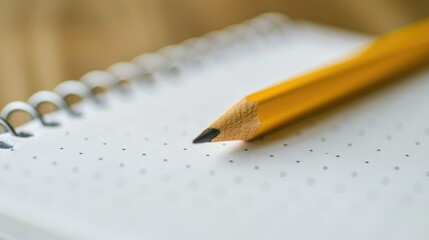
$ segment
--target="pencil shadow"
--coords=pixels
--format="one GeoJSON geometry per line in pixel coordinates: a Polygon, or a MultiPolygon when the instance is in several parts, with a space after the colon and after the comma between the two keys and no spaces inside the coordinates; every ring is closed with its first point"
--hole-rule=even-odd
{"type": "Polygon", "coordinates": [[[231,153],[235,154],[242,151],[243,148],[251,148],[255,150],[281,142],[282,144],[295,137],[308,128],[331,121],[337,115],[348,110],[371,104],[371,99],[381,98],[385,93],[404,86],[411,81],[419,81],[419,79],[412,77],[422,74],[429,65],[426,63],[415,67],[413,71],[404,72],[385,82],[364,90],[335,102],[334,104],[327,105],[315,112],[310,113],[299,118],[289,124],[280,127],[260,137],[250,141],[244,142],[237,147],[233,149],[231,153]],[[406,80],[406,78],[410,78],[410,80],[406,80]]]}

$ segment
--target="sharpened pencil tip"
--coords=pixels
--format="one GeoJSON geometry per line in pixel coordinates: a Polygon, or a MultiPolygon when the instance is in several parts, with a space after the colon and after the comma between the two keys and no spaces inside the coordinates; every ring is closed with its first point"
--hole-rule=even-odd
{"type": "Polygon", "coordinates": [[[200,143],[212,142],[211,141],[220,134],[220,131],[216,129],[212,128],[207,128],[209,129],[204,130],[198,137],[193,140],[194,145],[195,144],[200,143]]]}

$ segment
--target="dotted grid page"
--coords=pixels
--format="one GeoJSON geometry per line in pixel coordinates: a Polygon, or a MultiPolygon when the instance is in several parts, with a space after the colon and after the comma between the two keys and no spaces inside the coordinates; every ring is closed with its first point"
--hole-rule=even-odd
{"type": "Polygon", "coordinates": [[[104,240],[165,239],[367,239],[429,239],[429,109],[426,102],[429,91],[429,70],[421,72],[324,113],[251,142],[230,142],[193,145],[192,139],[233,103],[247,94],[335,59],[367,41],[366,37],[305,23],[294,23],[283,34],[246,41],[232,48],[207,57],[199,64],[181,66],[176,74],[157,74],[152,86],[133,86],[128,94],[108,91],[103,108],[86,101],[77,108],[84,116],[72,119],[60,111],[48,117],[63,124],[55,128],[46,128],[33,121],[19,129],[33,133],[34,137],[23,139],[0,135],[0,140],[14,144],[13,150],[0,150],[0,221],[4,234],[29,239],[100,239],[104,240]]]}

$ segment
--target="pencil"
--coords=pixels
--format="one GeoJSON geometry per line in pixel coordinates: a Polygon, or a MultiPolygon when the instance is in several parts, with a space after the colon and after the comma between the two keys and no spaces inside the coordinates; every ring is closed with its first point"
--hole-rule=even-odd
{"type": "Polygon", "coordinates": [[[377,38],[363,48],[343,60],[325,67],[282,82],[249,95],[240,100],[216,120],[192,142],[196,143],[213,142],[235,140],[251,140],[277,128],[297,120],[307,115],[320,110],[358,92],[378,84],[390,81],[396,76],[409,71],[422,64],[429,62],[429,19],[423,20],[377,38]]]}

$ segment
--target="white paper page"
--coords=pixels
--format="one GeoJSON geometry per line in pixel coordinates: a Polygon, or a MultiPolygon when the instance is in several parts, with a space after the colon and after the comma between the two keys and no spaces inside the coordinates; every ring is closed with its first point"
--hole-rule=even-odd
{"type": "Polygon", "coordinates": [[[285,35],[277,36],[264,46],[260,39],[254,42],[260,46],[259,50],[248,51],[246,45],[230,50],[229,55],[208,58],[201,65],[185,66],[177,76],[157,76],[154,86],[145,88],[133,87],[132,92],[123,97],[113,94],[108,95],[106,106],[101,108],[87,102],[80,107],[84,117],[72,119],[62,112],[50,116],[63,124],[56,128],[44,128],[35,121],[21,128],[36,135],[27,139],[13,138],[5,134],[0,135],[0,140],[14,144],[14,150],[0,150],[0,221],[4,233],[24,239],[100,239],[104,240],[165,239],[421,239],[429,238],[429,109],[426,101],[429,91],[429,71],[423,71],[380,90],[252,142],[233,142],[192,145],[192,140],[212,121],[231,105],[245,95],[279,81],[311,69],[348,52],[366,41],[364,37],[308,24],[297,24],[288,27],[285,35]]]}

